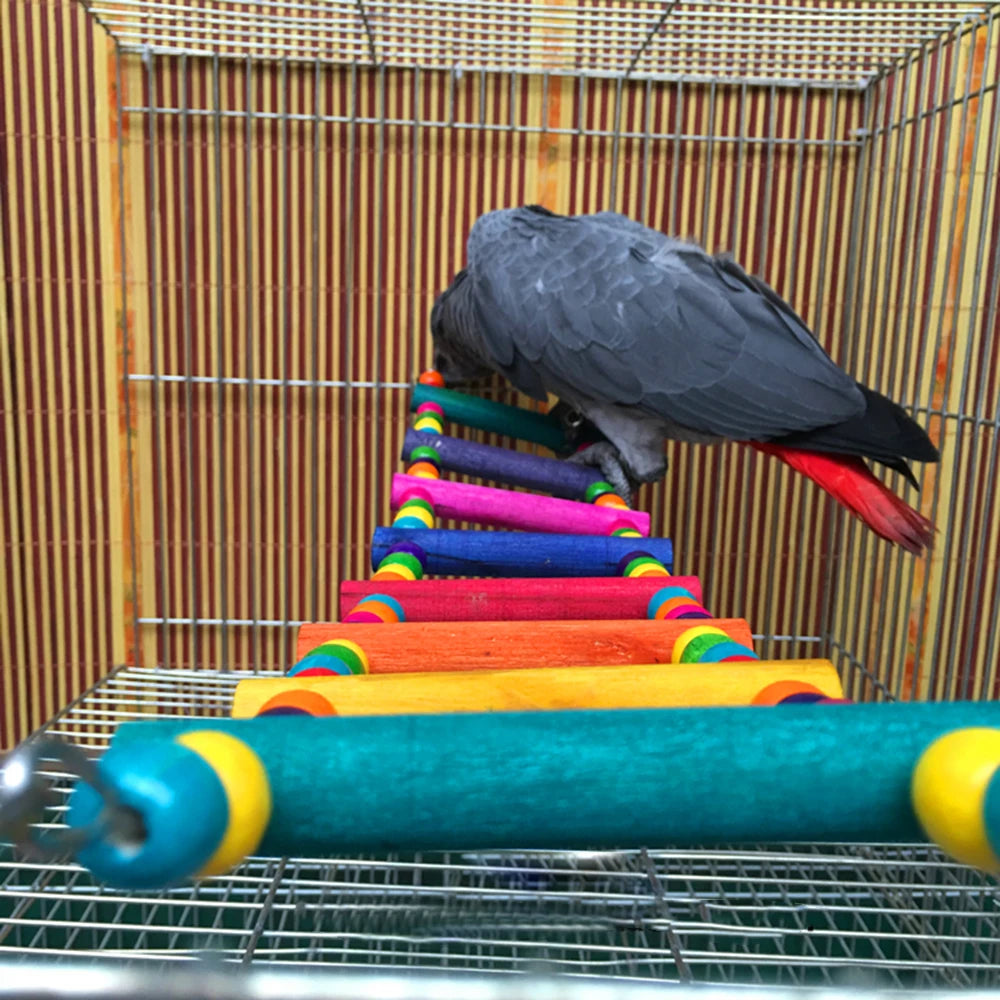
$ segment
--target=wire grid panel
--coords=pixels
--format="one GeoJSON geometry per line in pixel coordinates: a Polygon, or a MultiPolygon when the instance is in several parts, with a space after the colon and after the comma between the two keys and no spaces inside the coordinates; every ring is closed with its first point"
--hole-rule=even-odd
{"type": "MultiPolygon", "coordinates": [[[[678,543],[680,566],[702,575],[715,610],[750,617],[768,655],[808,653],[827,643],[862,697],[989,695],[995,689],[997,505],[995,466],[997,302],[997,18],[989,14],[923,47],[869,90],[604,80],[565,76],[372,69],[124,54],[106,67],[116,85],[92,111],[120,123],[106,149],[85,131],[66,145],[102,148],[89,174],[101,196],[78,201],[108,212],[92,222],[106,244],[87,280],[36,252],[32,225],[13,229],[11,304],[22,346],[4,367],[5,437],[12,425],[22,450],[21,478],[8,478],[3,530],[16,616],[28,638],[4,631],[5,732],[26,731],[109,665],[137,655],[145,663],[282,666],[296,621],[330,615],[338,578],[365,573],[366,539],[387,514],[386,491],[405,417],[405,386],[427,357],[426,312],[460,260],[462,241],[476,213],[501,204],[539,199],[570,212],[615,207],[655,225],[727,249],[789,296],[833,354],[926,419],[947,444],[940,474],[925,479],[922,501],[941,529],[934,561],[917,565],[835,518],[816,490],[734,449],[671,449],[671,478],[641,499],[678,543]],[[90,373],[101,391],[89,414],[126,412],[125,434],[96,435],[81,467],[95,474],[75,489],[73,433],[83,429],[59,372],[90,373]],[[74,322],[69,288],[106,298],[101,347],[63,359],[57,330],[74,322]],[[93,554],[95,582],[75,565],[73,553],[93,554]],[[907,353],[909,329],[919,330],[917,365],[907,353]],[[85,527],[100,514],[102,529],[93,539],[85,527]],[[118,400],[123,361],[129,387],[118,400]]],[[[33,211],[69,168],[40,144],[31,154],[41,179],[33,211]]],[[[8,38],[62,39],[55,16],[36,33],[25,16],[8,38]]],[[[26,116],[34,105],[23,86],[9,90],[26,116]]]]}
{"type": "Polygon", "coordinates": [[[174,4],[156,0],[88,0],[87,7],[123,48],[177,54],[355,63],[376,66],[420,66],[427,69],[551,72],[645,79],[704,79],[859,86],[962,21],[977,19],[990,4],[955,0],[900,0],[876,4],[835,0],[807,2],[737,0],[547,3],[524,0],[466,0],[429,3],[380,0],[247,4],[218,0],[196,0],[174,4]]]}
{"type": "Polygon", "coordinates": [[[941,447],[941,463],[920,468],[921,493],[911,499],[939,528],[933,551],[926,560],[910,560],[879,546],[855,523],[841,523],[832,545],[844,554],[844,569],[830,607],[830,643],[856,698],[996,698],[1000,692],[996,668],[1000,604],[997,468],[1000,451],[1000,120],[1000,19],[994,14],[960,45],[939,44],[875,85],[867,95],[850,267],[857,280],[849,286],[847,367],[861,379],[903,403],[941,447]]]}
{"type": "Polygon", "coordinates": [[[126,360],[130,441],[128,495],[134,529],[132,579],[142,665],[287,667],[297,622],[334,616],[338,580],[368,573],[367,540],[388,515],[388,484],[397,468],[410,380],[430,353],[425,321],[432,300],[461,264],[465,235],[478,214],[500,205],[546,199],[557,211],[582,212],[614,207],[661,229],[728,250],[792,301],[836,360],[906,405],[943,443],[942,474],[925,468],[922,495],[892,483],[939,525],[939,543],[930,560],[916,561],[835,514],[829,500],[799,477],[742,449],[670,446],[668,479],[639,495],[656,531],[676,539],[679,568],[700,575],[715,613],[748,617],[768,657],[834,653],[855,698],[983,696],[995,685],[999,503],[993,468],[1000,260],[996,254],[999,20],[994,12],[918,51],[869,90],[737,86],[311,66],[119,55],[123,242],[136,279],[126,286],[126,314],[134,317],[126,360]],[[969,480],[953,472],[966,459],[969,434],[977,449],[969,480]]]}
{"type": "MultiPolygon", "coordinates": [[[[831,350],[843,321],[850,217],[843,196],[855,169],[863,103],[859,93],[629,82],[619,90],[605,81],[407,71],[274,67],[153,57],[120,57],[123,187],[123,241],[136,278],[126,286],[126,315],[131,315],[126,406],[133,428],[127,496],[134,526],[133,593],[142,664],[277,667],[287,664],[295,622],[334,615],[337,582],[369,572],[367,546],[373,529],[388,518],[388,484],[397,470],[410,380],[430,354],[425,320],[434,296],[460,266],[466,234],[477,215],[499,205],[531,201],[553,188],[563,211],[595,211],[612,205],[668,231],[694,234],[710,246],[725,246],[792,295],[831,350]],[[818,239],[803,222],[822,218],[818,239]]],[[[784,481],[735,451],[671,448],[671,476],[639,499],[653,513],[655,530],[675,536],[683,570],[701,574],[715,611],[748,617],[760,633],[786,637],[785,656],[816,651],[829,553],[822,548],[830,509],[814,493],[779,490],[784,481]],[[761,551],[756,521],[768,510],[780,511],[785,523],[816,525],[790,542],[802,585],[783,587],[761,551]],[[767,498],[746,517],[747,496],[767,498]]]]}
{"type": "MultiPolygon", "coordinates": [[[[552,852],[463,853],[296,859],[254,858],[231,875],[157,893],[119,893],[97,885],[84,871],[69,863],[37,864],[0,852],[0,954],[71,959],[87,956],[143,962],[219,957],[229,960],[437,970],[537,971],[696,983],[887,987],[960,987],[993,984],[1000,973],[1000,896],[995,882],[922,846],[830,844],[584,853],[552,852]]],[[[214,716],[225,713],[240,674],[124,669],[112,675],[52,722],[47,731],[100,752],[120,722],[150,716],[214,716]]],[[[51,823],[59,823],[67,788],[61,788],[51,823]]]]}

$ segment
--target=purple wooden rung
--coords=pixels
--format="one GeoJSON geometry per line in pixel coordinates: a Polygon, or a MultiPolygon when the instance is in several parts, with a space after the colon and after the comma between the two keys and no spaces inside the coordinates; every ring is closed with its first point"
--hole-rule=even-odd
{"type": "Polygon", "coordinates": [[[400,458],[405,462],[417,446],[433,447],[440,457],[441,467],[448,471],[510,486],[515,486],[547,493],[565,499],[584,500],[587,487],[603,478],[599,469],[563,460],[538,456],[503,448],[467,441],[452,437],[407,429],[400,458]]]}

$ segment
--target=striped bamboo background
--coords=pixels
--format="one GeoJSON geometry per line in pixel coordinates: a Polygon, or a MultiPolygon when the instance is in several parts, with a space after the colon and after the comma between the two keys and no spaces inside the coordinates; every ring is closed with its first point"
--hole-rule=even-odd
{"type": "Polygon", "coordinates": [[[992,696],[998,603],[996,474],[998,228],[998,25],[994,19],[943,39],[867,90],[606,80],[516,73],[467,73],[122,54],[76,3],[6,0],[0,5],[3,82],[0,162],[8,190],[0,246],[6,301],[0,320],[0,458],[3,467],[0,745],[10,745],[117,664],[247,668],[287,663],[295,620],[333,617],[338,580],[366,573],[367,538],[388,516],[388,488],[405,428],[408,383],[430,360],[426,319],[433,297],[461,264],[465,232],[481,211],[536,200],[560,212],[612,208],[734,254],[794,302],[838,361],[916,409],[946,450],[938,471],[924,471],[920,502],[942,529],[933,557],[920,564],[872,540],[788,471],[742,449],[672,447],[668,481],[642,493],[657,530],[676,538],[678,570],[700,574],[717,613],[746,615],[774,656],[832,650],[859,697],[992,696]]]}

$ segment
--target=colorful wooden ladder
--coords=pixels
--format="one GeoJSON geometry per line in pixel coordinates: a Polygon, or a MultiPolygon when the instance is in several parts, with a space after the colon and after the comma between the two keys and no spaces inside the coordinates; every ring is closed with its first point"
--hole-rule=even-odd
{"type": "Polygon", "coordinates": [[[341,623],[306,624],[299,631],[296,663],[285,680],[249,679],[237,688],[233,717],[279,714],[392,714],[410,711],[472,711],[753,704],[760,700],[842,700],[841,683],[828,660],[759,663],[744,619],[714,619],[702,603],[700,580],[670,576],[674,550],[668,539],[649,539],[649,514],[632,511],[594,469],[578,463],[462,441],[444,434],[446,420],[566,450],[561,426],[546,416],[442,389],[434,373],[426,373],[412,395],[414,422],[404,441],[405,472],[393,477],[390,502],[395,514],[391,527],[377,530],[372,540],[373,579],[344,582],[341,592],[341,623]],[[501,487],[454,482],[442,478],[443,469],[498,483],[501,487]],[[505,531],[440,530],[438,519],[448,519],[505,531]],[[667,664],[703,663],[701,671],[682,671],[667,664]],[[548,491],[551,497],[513,490],[525,486],[548,491]],[[443,573],[461,573],[463,580],[432,580],[443,573]],[[342,686],[317,680],[342,674],[342,686]],[[409,675],[403,680],[381,680],[386,674],[409,675]]]}
{"type": "MultiPolygon", "coordinates": [[[[965,863],[1000,873],[1000,704],[844,704],[839,678],[829,660],[760,661],[745,620],[712,618],[697,578],[672,576],[673,548],[669,539],[649,538],[649,517],[632,510],[588,467],[445,437],[444,418],[568,452],[560,426],[549,417],[421,384],[412,395],[416,421],[404,440],[405,471],[392,482],[393,524],[374,533],[371,580],[344,582],[340,594],[341,622],[305,624],[298,635],[298,660],[287,677],[246,679],[237,686],[231,719],[156,719],[122,725],[97,767],[104,786],[142,819],[144,837],[138,844],[104,833],[92,834],[76,857],[98,877],[120,887],[160,887],[225,871],[256,850],[280,855],[350,851],[538,847],[587,849],[791,840],[883,841],[931,838],[965,863]],[[441,480],[442,470],[548,493],[547,497],[441,480]],[[441,516],[505,530],[440,530],[441,516]]],[[[71,796],[67,822],[80,831],[107,831],[108,804],[100,791],[81,781],[71,796]]]]}

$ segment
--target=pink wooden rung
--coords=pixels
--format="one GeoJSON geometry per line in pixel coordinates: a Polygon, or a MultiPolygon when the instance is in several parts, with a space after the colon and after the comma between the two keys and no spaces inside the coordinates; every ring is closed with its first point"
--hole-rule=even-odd
{"type": "Polygon", "coordinates": [[[483,486],[395,474],[392,481],[391,506],[397,510],[409,496],[422,497],[433,505],[437,517],[507,529],[568,534],[610,534],[619,527],[631,527],[648,537],[650,522],[648,513],[600,506],[582,502],[483,486]]]}

